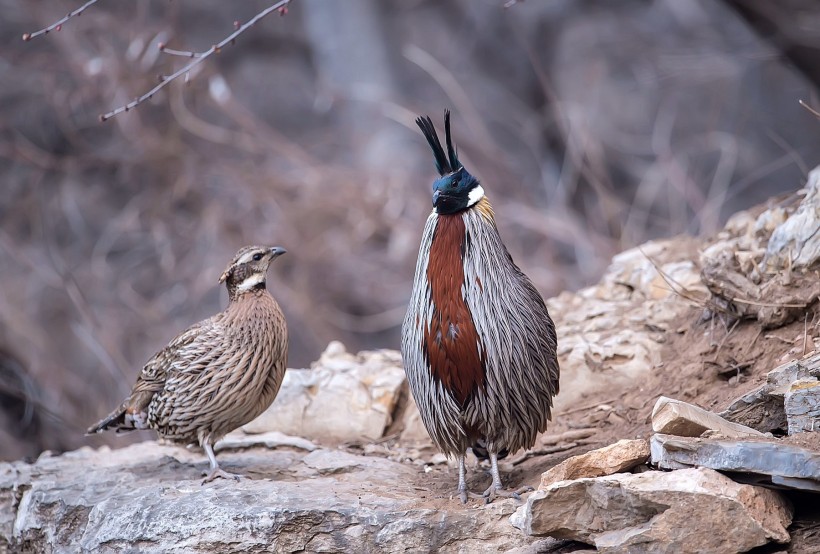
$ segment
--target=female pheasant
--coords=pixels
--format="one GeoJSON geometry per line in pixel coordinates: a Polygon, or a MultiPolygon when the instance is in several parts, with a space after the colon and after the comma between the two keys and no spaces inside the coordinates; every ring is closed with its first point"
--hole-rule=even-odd
{"type": "Polygon", "coordinates": [[[120,432],[142,429],[155,429],[161,437],[183,444],[198,444],[206,451],[210,464],[210,471],[202,483],[218,478],[240,478],[220,469],[212,446],[227,433],[249,422],[262,413],[273,401],[281,385],[286,368],[288,339],[285,319],[276,301],[266,290],[266,275],[270,262],[287,251],[279,247],[248,246],[239,250],[219,279],[227,285],[230,302],[225,310],[188,328],[148,361],[141,371],[129,397],[113,412],[88,430],[88,434],[114,429],[120,432]]]}
{"type": "Polygon", "coordinates": [[[513,261],[498,233],[492,208],[479,182],[460,164],[451,139],[449,112],[445,112],[446,155],[430,117],[416,119],[432,150],[440,177],[433,184],[433,209],[424,228],[415,273],[414,286],[402,329],[402,353],[410,387],[426,429],[439,449],[457,459],[459,471],[458,493],[463,503],[473,494],[466,490],[465,451],[479,441],[488,451],[492,468],[492,483],[482,495],[489,503],[496,495],[513,496],[517,493],[503,490],[498,468],[498,453],[532,447],[538,433],[544,431],[551,416],[552,399],[559,392],[559,368],[556,355],[557,340],[554,326],[541,295],[513,261]]]}

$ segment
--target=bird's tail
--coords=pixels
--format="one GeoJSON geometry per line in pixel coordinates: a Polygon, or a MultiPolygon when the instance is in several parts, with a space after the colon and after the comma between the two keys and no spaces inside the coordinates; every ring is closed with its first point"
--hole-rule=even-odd
{"type": "Polygon", "coordinates": [[[88,428],[85,435],[89,435],[116,428],[117,432],[127,431],[135,429],[132,421],[130,425],[127,416],[126,418],[127,404],[123,403],[102,420],[88,428]]]}

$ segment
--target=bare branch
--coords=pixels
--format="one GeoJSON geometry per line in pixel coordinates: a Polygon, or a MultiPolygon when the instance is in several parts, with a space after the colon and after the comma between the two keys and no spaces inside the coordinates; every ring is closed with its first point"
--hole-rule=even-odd
{"type": "Polygon", "coordinates": [[[201,57],[201,53],[190,51],[182,51],[169,48],[162,42],[158,44],[158,49],[162,52],[171,55],[185,57],[193,58],[197,57],[201,57]]]}
{"type": "Polygon", "coordinates": [[[169,52],[162,42],[159,46],[160,50],[169,54],[180,55],[193,58],[190,62],[180,69],[167,77],[162,77],[160,83],[146,93],[132,101],[109,112],[100,116],[100,121],[105,121],[123,112],[127,112],[153,97],[161,89],[180,76],[188,74],[191,70],[213,54],[218,53],[227,45],[234,44],[237,37],[259,21],[276,10],[282,15],[287,15],[287,6],[293,0],[281,0],[258,13],[246,23],[240,26],[227,37],[204,52],[197,53],[173,50],[169,52]]]}
{"type": "Polygon", "coordinates": [[[799,101],[800,105],[810,112],[812,114],[819,119],[820,119],[820,111],[817,110],[808,105],[806,102],[801,99],[797,101],[799,101]]]}
{"type": "Polygon", "coordinates": [[[48,34],[50,31],[55,30],[59,32],[62,28],[62,25],[74,16],[79,16],[88,8],[97,2],[99,0],[90,0],[79,8],[69,13],[63,18],[49,26],[45,28],[32,33],[24,33],[21,38],[25,41],[29,41],[38,36],[48,34]]]}

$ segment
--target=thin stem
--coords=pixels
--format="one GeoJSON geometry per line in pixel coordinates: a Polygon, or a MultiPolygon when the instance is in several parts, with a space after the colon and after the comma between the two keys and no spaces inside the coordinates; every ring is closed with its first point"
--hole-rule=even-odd
{"type": "Polygon", "coordinates": [[[97,2],[99,0],[90,0],[79,8],[69,13],[64,17],[58,21],[45,28],[32,33],[24,33],[22,37],[23,41],[29,41],[37,36],[44,35],[55,29],[59,31],[64,23],[68,21],[72,17],[81,15],[85,10],[97,2]]]}
{"type": "Polygon", "coordinates": [[[183,57],[194,58],[200,57],[203,55],[198,52],[177,50],[166,47],[163,43],[159,45],[159,50],[164,53],[171,55],[183,57]]]}
{"type": "Polygon", "coordinates": [[[820,119],[820,112],[810,106],[804,101],[802,99],[798,100],[798,101],[802,107],[803,107],[816,117],[820,119]]]}
{"type": "Polygon", "coordinates": [[[186,74],[213,54],[220,52],[222,48],[231,43],[241,34],[260,20],[275,11],[282,10],[282,14],[287,13],[283,9],[293,0],[282,0],[260,12],[247,22],[239,27],[227,37],[204,52],[198,53],[189,53],[185,55],[194,54],[193,59],[183,67],[169,76],[164,78],[160,83],[146,93],[132,101],[109,112],[100,116],[101,121],[105,121],[121,113],[129,111],[150,98],[160,90],[174,80],[186,74]]]}

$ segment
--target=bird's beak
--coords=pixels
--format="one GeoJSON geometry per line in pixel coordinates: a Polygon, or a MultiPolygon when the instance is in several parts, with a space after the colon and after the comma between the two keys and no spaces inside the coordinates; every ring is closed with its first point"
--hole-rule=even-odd
{"type": "Polygon", "coordinates": [[[436,190],[433,194],[432,201],[434,207],[436,206],[439,200],[441,194],[440,191],[436,190]]]}
{"type": "Polygon", "coordinates": [[[270,249],[271,255],[271,259],[274,259],[279,256],[288,252],[287,251],[286,249],[281,247],[273,247],[271,248],[270,249]]]}

